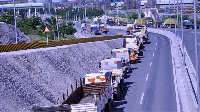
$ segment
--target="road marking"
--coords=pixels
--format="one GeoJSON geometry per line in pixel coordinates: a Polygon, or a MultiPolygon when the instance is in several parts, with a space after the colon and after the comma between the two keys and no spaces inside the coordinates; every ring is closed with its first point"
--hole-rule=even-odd
{"type": "Polygon", "coordinates": [[[155,54],[156,53],[153,53],[153,58],[155,54]]]}
{"type": "Polygon", "coordinates": [[[156,50],[156,47],[155,48],[156,50]]]}
{"type": "Polygon", "coordinates": [[[145,93],[142,93],[141,100],[140,99],[140,103],[141,105],[143,100],[144,94],[145,93]]]}
{"type": "Polygon", "coordinates": [[[150,66],[152,66],[152,62],[151,61],[150,66]]]}
{"type": "Polygon", "coordinates": [[[157,46],[157,43],[156,44],[157,46]]]}
{"type": "Polygon", "coordinates": [[[197,44],[200,45],[200,43],[197,44]]]}
{"type": "Polygon", "coordinates": [[[147,73],[146,82],[148,79],[149,73],[148,75],[147,73]]]}

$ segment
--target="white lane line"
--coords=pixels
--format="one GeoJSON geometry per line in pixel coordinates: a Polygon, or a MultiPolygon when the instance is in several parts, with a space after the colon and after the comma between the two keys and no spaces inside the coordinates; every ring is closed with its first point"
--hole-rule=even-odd
{"type": "Polygon", "coordinates": [[[200,43],[197,44],[200,45],[200,43]]]}
{"type": "Polygon", "coordinates": [[[157,43],[156,44],[157,46],[157,43]]]}
{"type": "Polygon", "coordinates": [[[156,50],[156,47],[155,48],[156,50]]]}
{"type": "Polygon", "coordinates": [[[148,75],[147,73],[146,82],[148,79],[149,73],[148,75]]]}
{"type": "Polygon", "coordinates": [[[140,103],[141,105],[143,100],[144,94],[145,93],[142,93],[141,100],[140,99],[140,103]]]}
{"type": "Polygon", "coordinates": [[[152,62],[151,61],[150,66],[152,66],[152,62]]]}
{"type": "Polygon", "coordinates": [[[156,53],[153,53],[153,58],[155,54],[156,53]]]}

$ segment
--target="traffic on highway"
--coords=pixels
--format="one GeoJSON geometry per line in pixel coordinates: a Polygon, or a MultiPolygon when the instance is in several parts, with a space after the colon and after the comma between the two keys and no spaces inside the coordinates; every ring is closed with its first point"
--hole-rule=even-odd
{"type": "Polygon", "coordinates": [[[200,112],[200,88],[199,84],[200,40],[200,11],[199,0],[132,0],[12,0],[0,0],[0,94],[0,112],[200,112]]]}

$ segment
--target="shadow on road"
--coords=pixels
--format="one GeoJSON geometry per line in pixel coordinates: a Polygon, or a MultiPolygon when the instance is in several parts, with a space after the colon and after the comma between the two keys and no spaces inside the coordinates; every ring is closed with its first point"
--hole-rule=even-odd
{"type": "Polygon", "coordinates": [[[124,82],[123,86],[124,85],[123,91],[121,93],[119,100],[114,102],[114,104],[113,111],[116,112],[123,112],[123,111],[125,107],[117,108],[118,106],[122,105],[127,104],[127,101],[125,101],[125,97],[128,91],[129,91],[128,88],[132,86],[131,85],[135,83],[136,82],[124,82]]]}

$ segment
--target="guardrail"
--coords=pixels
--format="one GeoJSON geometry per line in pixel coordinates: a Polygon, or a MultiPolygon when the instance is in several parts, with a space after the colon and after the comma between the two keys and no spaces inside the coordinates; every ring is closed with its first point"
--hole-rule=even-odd
{"type": "Polygon", "coordinates": [[[33,49],[39,48],[52,47],[66,45],[74,44],[83,43],[90,42],[99,41],[108,40],[120,38],[124,35],[116,35],[114,36],[109,36],[99,37],[83,38],[68,39],[58,40],[49,41],[47,46],[47,42],[46,41],[34,42],[19,43],[5,44],[1,44],[0,47],[0,52],[5,52],[16,51],[20,50],[33,49]]]}
{"type": "Polygon", "coordinates": [[[182,39],[181,41],[180,37],[177,38],[175,34],[172,32],[164,30],[159,29],[155,29],[149,28],[148,31],[154,33],[160,34],[165,36],[169,38],[170,39],[172,56],[173,62],[173,66],[175,70],[175,77],[177,88],[179,98],[181,103],[181,109],[180,107],[178,111],[189,112],[196,112],[198,107],[197,102],[197,98],[196,94],[197,90],[196,78],[196,74],[192,64],[190,58],[187,53],[186,49],[182,50],[182,46],[177,43],[181,43],[182,39]],[[182,51],[184,51],[186,55],[185,60],[185,65],[183,65],[183,60],[182,51]],[[181,42],[178,42],[179,41],[181,42]]]}

